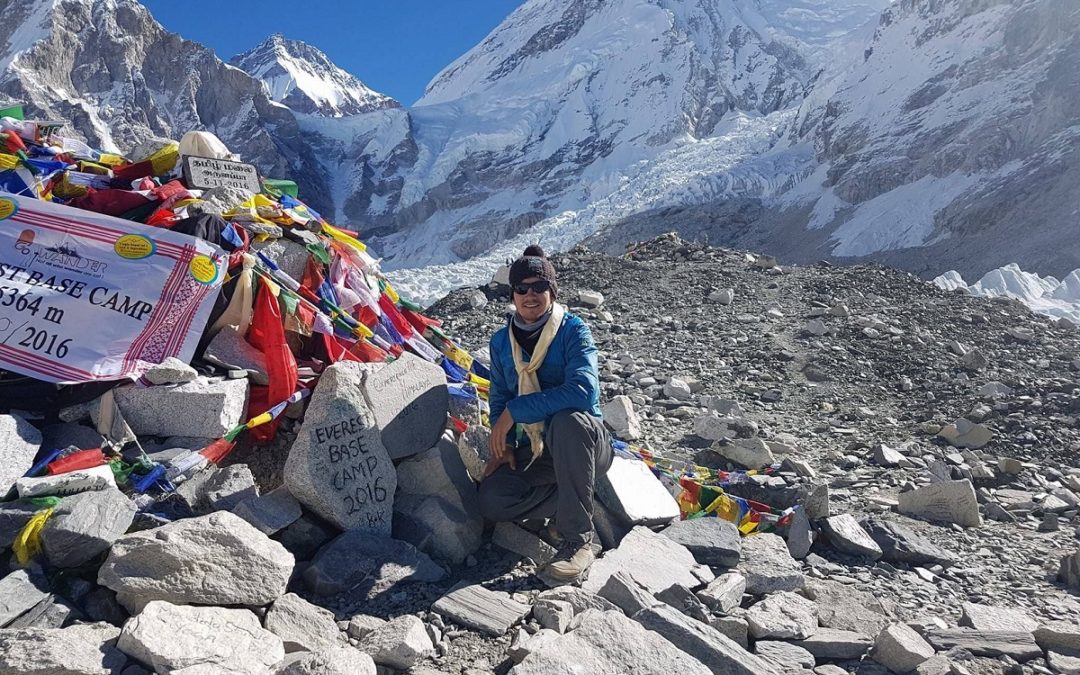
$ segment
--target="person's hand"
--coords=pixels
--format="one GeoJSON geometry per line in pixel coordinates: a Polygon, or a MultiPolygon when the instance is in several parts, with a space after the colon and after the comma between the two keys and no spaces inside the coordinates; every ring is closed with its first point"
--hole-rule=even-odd
{"type": "Polygon", "coordinates": [[[512,468],[516,468],[513,450],[506,447],[506,438],[514,425],[514,421],[508,409],[504,409],[491,429],[489,440],[489,448],[491,452],[491,457],[485,471],[485,477],[502,464],[509,463],[512,468]]]}
{"type": "Polygon", "coordinates": [[[495,472],[496,469],[500,466],[508,463],[512,469],[516,469],[514,455],[512,451],[509,451],[504,453],[501,457],[496,457],[493,455],[488,461],[485,467],[483,477],[485,479],[495,472]]]}

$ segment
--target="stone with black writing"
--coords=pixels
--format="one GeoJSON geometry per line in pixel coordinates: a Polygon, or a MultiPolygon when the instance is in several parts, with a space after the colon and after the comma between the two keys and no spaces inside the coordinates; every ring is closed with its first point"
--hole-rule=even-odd
{"type": "Polygon", "coordinates": [[[333,524],[345,530],[358,530],[388,536],[391,531],[394,494],[397,486],[397,476],[372,412],[362,390],[365,372],[360,363],[342,362],[325,369],[311,399],[304,422],[290,451],[284,470],[285,483],[291,493],[304,505],[333,524]]]}
{"type": "Polygon", "coordinates": [[[15,480],[24,475],[31,467],[42,441],[42,433],[23,418],[13,415],[0,415],[0,496],[6,493],[15,480]]]}
{"type": "Polygon", "coordinates": [[[933,521],[955,523],[963,527],[976,527],[982,524],[975,492],[971,481],[966,479],[958,481],[941,481],[899,494],[899,511],[903,514],[933,521]]]}
{"type": "Polygon", "coordinates": [[[392,363],[373,368],[368,365],[363,381],[363,391],[376,422],[382,434],[382,441],[392,459],[400,459],[425,451],[437,443],[445,427],[449,401],[445,374],[440,367],[406,351],[392,363]]]}

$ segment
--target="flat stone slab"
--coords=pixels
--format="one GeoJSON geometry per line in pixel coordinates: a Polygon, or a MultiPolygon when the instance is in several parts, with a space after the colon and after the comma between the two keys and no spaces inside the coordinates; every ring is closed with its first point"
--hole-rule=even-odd
{"type": "Polygon", "coordinates": [[[496,524],[491,538],[493,544],[524,558],[528,558],[539,565],[545,564],[553,558],[556,553],[556,549],[536,535],[510,522],[501,522],[496,524]]]}
{"type": "Polygon", "coordinates": [[[126,532],[131,525],[136,512],[135,504],[119,490],[109,489],[77,494],[63,498],[50,517],[41,533],[41,540],[46,556],[52,565],[63,568],[78,567],[108,550],[117,539],[126,532]]]}
{"type": "Polygon", "coordinates": [[[597,481],[597,496],[620,520],[629,525],[659,525],[668,523],[680,517],[679,505],[654,475],[644,462],[616,455],[608,472],[597,481]]]}
{"type": "Polygon", "coordinates": [[[34,458],[42,443],[42,435],[40,431],[23,418],[15,415],[0,415],[0,496],[4,495],[15,481],[29,470],[33,464],[34,458]]]}
{"type": "Polygon", "coordinates": [[[809,578],[804,589],[805,595],[816,603],[818,610],[818,620],[821,627],[871,634],[875,634],[895,620],[893,609],[878,596],[835,581],[809,578]]]}
{"type": "Polygon", "coordinates": [[[121,651],[150,666],[157,672],[226,672],[247,675],[262,675],[284,658],[285,652],[281,639],[260,625],[258,617],[249,610],[218,607],[200,607],[176,605],[155,600],[124,625],[117,644],[121,651]]]}
{"type": "Polygon", "coordinates": [[[800,640],[808,638],[815,633],[818,627],[818,611],[814,602],[792,592],[780,592],[769,596],[750,607],[745,616],[749,626],[750,635],[757,639],[787,639],[800,640]]]}
{"type": "Polygon", "coordinates": [[[678,648],[695,658],[715,673],[723,673],[731,675],[781,675],[771,664],[747,651],[736,643],[713,628],[687,616],[667,605],[658,605],[638,612],[633,618],[646,628],[659,634],[678,648]]]}
{"type": "Polygon", "coordinates": [[[841,514],[824,519],[821,524],[822,530],[830,545],[840,552],[875,560],[882,556],[882,550],[878,545],[860,525],[851,514],[841,514]]]}
{"type": "Polygon", "coordinates": [[[445,427],[449,408],[449,395],[445,374],[441,367],[406,351],[391,363],[367,369],[362,385],[362,391],[381,431],[382,442],[392,459],[399,459],[423,452],[437,443],[445,427]]]}
{"type": "Polygon", "coordinates": [[[816,663],[815,657],[804,649],[791,643],[765,640],[761,640],[755,643],[755,654],[774,664],[784,673],[797,673],[812,670],[816,663]]]}
{"type": "Polygon", "coordinates": [[[293,556],[279,543],[270,539],[243,520],[229,512],[219,512],[206,516],[176,521],[152,530],[137,532],[120,537],[113,545],[108,557],[98,572],[98,583],[139,602],[162,600],[182,604],[235,605],[261,606],[271,603],[284,593],[295,564],[293,556]]]}
{"type": "Polygon", "coordinates": [[[1026,612],[1020,609],[991,606],[965,602],[961,604],[962,615],[959,621],[960,627],[967,627],[982,631],[1005,631],[1034,632],[1039,626],[1039,622],[1034,619],[1026,612]]]}
{"type": "Polygon", "coordinates": [[[290,525],[302,516],[302,507],[286,487],[282,486],[266,494],[245,500],[241,502],[233,509],[233,513],[247,521],[264,534],[271,535],[290,525]]]}
{"type": "Polygon", "coordinates": [[[955,647],[963,648],[978,656],[998,657],[1004,655],[1009,656],[1019,661],[1025,661],[1042,655],[1042,650],[1037,644],[1031,632],[1017,631],[982,631],[972,628],[956,628],[954,629],[938,629],[927,631],[925,638],[937,651],[946,651],[955,647]]]}
{"type": "Polygon", "coordinates": [[[927,538],[918,534],[914,530],[900,522],[872,518],[862,522],[863,527],[882,550],[882,559],[888,562],[916,565],[930,565],[939,564],[946,567],[956,563],[956,556],[933,543],[927,538]]]}
{"type": "Polygon", "coordinates": [[[433,611],[461,625],[491,636],[502,636],[513,626],[530,613],[531,607],[513,600],[508,593],[490,590],[478,585],[458,586],[431,605],[433,611]]]}
{"type": "Polygon", "coordinates": [[[735,524],[722,518],[706,517],[679,521],[661,531],[663,535],[687,548],[698,562],[706,565],[722,567],[734,567],[739,563],[741,552],[741,537],[735,524]]]}
{"type": "Polygon", "coordinates": [[[858,659],[872,647],[874,640],[865,634],[858,632],[826,628],[819,628],[813,635],[806,639],[793,642],[797,645],[805,649],[819,659],[835,659],[839,660],[858,659]]]}
{"type": "Polygon", "coordinates": [[[30,577],[26,570],[17,570],[0,579],[0,627],[4,627],[48,597],[47,585],[43,582],[38,582],[30,577]]]}
{"type": "Polygon", "coordinates": [[[745,538],[742,543],[742,554],[739,569],[746,579],[746,592],[752,595],[763,595],[783,591],[792,591],[802,588],[805,584],[805,577],[798,562],[792,557],[784,540],[775,534],[767,533],[760,533],[745,538]]]}
{"type": "Polygon", "coordinates": [[[1032,634],[1039,646],[1046,650],[1055,650],[1061,652],[1080,652],[1080,625],[1074,622],[1066,621],[1050,621],[1039,626],[1032,634]]]}
{"type": "Polygon", "coordinates": [[[303,424],[291,449],[284,470],[285,485],[302,504],[343,530],[360,530],[389,537],[392,529],[393,500],[397,485],[397,475],[388,452],[382,441],[382,435],[362,390],[366,372],[360,363],[340,362],[326,369],[322,375],[309,404],[303,424]]]}
{"type": "Polygon", "coordinates": [[[955,523],[963,527],[979,527],[982,523],[975,492],[971,481],[966,479],[958,481],[943,481],[934,483],[899,494],[899,511],[903,514],[937,522],[955,523]]]}
{"type": "Polygon", "coordinates": [[[244,379],[211,381],[205,378],[174,386],[120,387],[113,390],[116,403],[129,427],[136,435],[163,436],[186,436],[219,438],[242,421],[247,410],[248,396],[248,381],[244,379]]]}
{"type": "Polygon", "coordinates": [[[589,610],[580,617],[576,628],[541,645],[524,657],[523,661],[508,672],[512,675],[567,675],[575,673],[594,675],[655,675],[659,673],[678,673],[682,675],[710,675],[711,670],[655,632],[646,629],[617,611],[589,610]]]}
{"type": "Polygon", "coordinates": [[[66,628],[25,628],[0,630],[0,673],[96,674],[118,673],[128,659],[115,646],[121,630],[106,623],[76,624],[66,628]]]}
{"type": "Polygon", "coordinates": [[[109,465],[100,466],[56,475],[48,475],[37,477],[22,477],[15,480],[15,488],[20,498],[25,498],[45,496],[63,496],[76,494],[82,492],[95,490],[116,489],[115,477],[109,465]]]}
{"type": "Polygon", "coordinates": [[[651,593],[657,593],[674,584],[680,584],[689,588],[699,587],[702,583],[693,572],[698,565],[690,551],[681,545],[664,536],[638,525],[623,539],[618,548],[607,552],[590,567],[587,578],[580,586],[587,591],[598,593],[609,577],[619,571],[627,571],[634,579],[651,593]]]}

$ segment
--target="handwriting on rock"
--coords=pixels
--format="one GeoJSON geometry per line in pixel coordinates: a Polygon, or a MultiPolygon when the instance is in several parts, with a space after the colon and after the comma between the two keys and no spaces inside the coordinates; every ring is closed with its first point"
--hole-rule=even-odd
{"type": "MultiPolygon", "coordinates": [[[[363,418],[357,417],[314,429],[311,434],[317,446],[326,448],[327,456],[333,470],[331,486],[339,495],[348,514],[360,513],[365,505],[385,502],[389,495],[382,483],[384,477],[378,473],[381,460],[365,443],[363,433],[369,429],[363,418]]],[[[376,520],[380,523],[384,520],[382,514],[370,513],[368,517],[369,521],[376,520]]]]}

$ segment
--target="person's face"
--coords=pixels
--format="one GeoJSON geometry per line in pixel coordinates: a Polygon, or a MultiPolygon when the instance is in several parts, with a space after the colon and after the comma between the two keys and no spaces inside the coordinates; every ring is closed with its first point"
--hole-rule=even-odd
{"type": "Polygon", "coordinates": [[[513,287],[513,301],[518,315],[525,321],[530,323],[538,320],[546,313],[553,303],[552,293],[546,281],[533,275],[513,287]],[[537,288],[544,288],[539,292],[537,288]]]}

